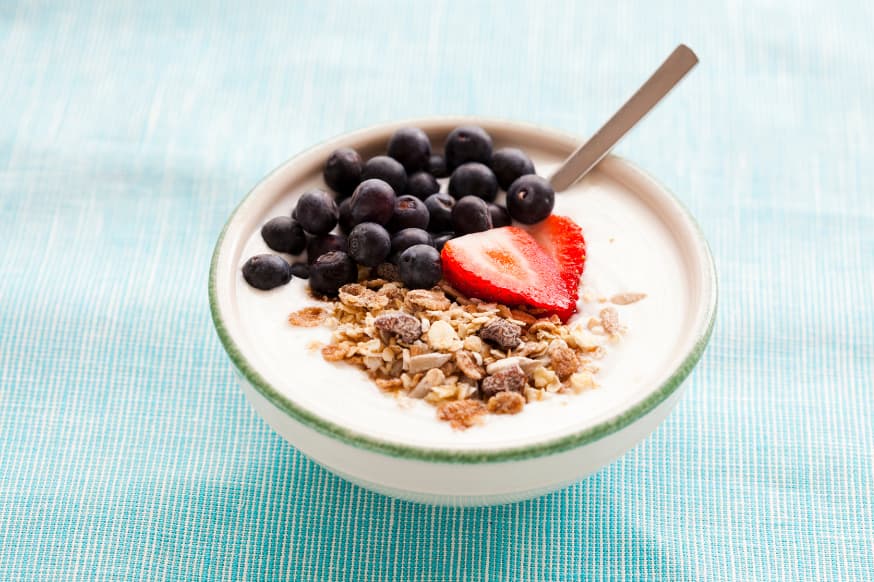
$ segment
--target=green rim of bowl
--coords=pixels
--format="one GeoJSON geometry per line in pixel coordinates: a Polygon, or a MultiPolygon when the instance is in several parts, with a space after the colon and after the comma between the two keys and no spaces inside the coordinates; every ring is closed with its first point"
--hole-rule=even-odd
{"type": "Polygon", "coordinates": [[[697,221],[675,195],[628,160],[620,158],[622,162],[656,185],[667,194],[682,212],[693,227],[703,249],[708,272],[703,275],[710,279],[711,296],[704,298],[707,305],[707,323],[687,355],[667,380],[637,403],[612,417],[580,431],[543,442],[503,449],[457,450],[411,446],[376,438],[344,427],[310,412],[286,397],[263,377],[244,356],[225,325],[219,306],[217,290],[217,266],[225,236],[237,213],[264,181],[292,161],[310,151],[327,143],[389,126],[418,125],[441,123],[492,125],[496,123],[513,125],[525,129],[534,129],[568,141],[577,141],[574,137],[554,130],[516,121],[474,117],[468,118],[461,117],[443,118],[432,117],[381,125],[335,137],[306,149],[277,167],[252,189],[237,206],[224,226],[216,244],[211,263],[209,278],[209,297],[212,319],[220,340],[230,359],[245,379],[263,396],[278,409],[300,423],[322,434],[354,447],[394,457],[434,462],[463,463],[504,462],[551,455],[592,443],[631,424],[653,410],[679,388],[703,355],[712,334],[716,317],[718,289],[715,266],[709,246],[697,221]]]}

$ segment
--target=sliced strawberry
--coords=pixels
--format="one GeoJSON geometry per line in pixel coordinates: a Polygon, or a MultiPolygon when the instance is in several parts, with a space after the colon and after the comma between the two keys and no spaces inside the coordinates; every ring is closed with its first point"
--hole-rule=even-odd
{"type": "Polygon", "coordinates": [[[527,232],[517,227],[509,226],[467,235],[447,241],[442,251],[443,275],[448,282],[460,291],[470,296],[511,305],[525,305],[541,308],[566,320],[574,312],[575,302],[566,289],[555,263],[527,232]]]}
{"type": "Polygon", "coordinates": [[[584,270],[586,257],[586,245],[582,230],[572,219],[563,216],[551,215],[528,230],[532,236],[555,262],[559,270],[571,297],[576,301],[581,277],[584,270]]]}

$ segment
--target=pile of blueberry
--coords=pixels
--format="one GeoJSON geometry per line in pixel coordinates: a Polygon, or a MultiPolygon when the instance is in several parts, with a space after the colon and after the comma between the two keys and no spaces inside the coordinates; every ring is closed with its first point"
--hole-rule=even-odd
{"type": "Polygon", "coordinates": [[[306,251],[308,261],[291,264],[278,255],[263,254],[250,258],[242,268],[244,278],[252,287],[267,290],[287,283],[294,276],[308,278],[313,293],[334,297],[342,285],[358,280],[358,266],[377,267],[387,262],[396,266],[399,278],[409,288],[430,288],[442,278],[440,252],[445,242],[454,237],[509,225],[512,220],[531,225],[548,217],[554,205],[554,191],[546,180],[536,175],[533,163],[523,151],[515,148],[493,149],[493,140],[485,130],[476,126],[456,127],[445,140],[443,156],[433,153],[426,132],[414,127],[399,128],[389,139],[386,155],[375,156],[366,161],[352,148],[339,148],[330,155],[324,167],[324,180],[336,195],[315,188],[302,194],[290,216],[275,217],[264,225],[260,235],[272,250],[297,256],[306,251]],[[506,191],[506,207],[495,203],[499,188],[506,191]],[[449,176],[448,193],[442,193],[438,179],[449,176]]]}

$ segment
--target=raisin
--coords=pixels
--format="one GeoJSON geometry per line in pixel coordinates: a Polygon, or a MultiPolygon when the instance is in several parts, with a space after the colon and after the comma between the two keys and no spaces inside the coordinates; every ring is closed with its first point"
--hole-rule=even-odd
{"type": "Polygon", "coordinates": [[[522,393],[526,384],[527,377],[523,371],[517,366],[496,373],[483,379],[481,385],[481,391],[484,399],[487,400],[499,392],[509,391],[522,393]]]}
{"type": "Polygon", "coordinates": [[[520,343],[521,327],[502,318],[495,318],[485,325],[479,332],[479,336],[484,340],[504,350],[516,348],[520,343]]]}
{"type": "Polygon", "coordinates": [[[393,334],[397,336],[399,340],[405,343],[412,343],[420,337],[422,332],[420,322],[417,318],[402,312],[383,313],[374,319],[374,325],[378,330],[393,334]]]}

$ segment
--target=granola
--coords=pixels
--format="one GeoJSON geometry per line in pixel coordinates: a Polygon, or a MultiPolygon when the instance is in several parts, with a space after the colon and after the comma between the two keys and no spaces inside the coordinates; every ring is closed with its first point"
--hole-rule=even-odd
{"type": "Polygon", "coordinates": [[[318,311],[301,310],[288,318],[292,324],[310,326],[323,321],[333,328],[331,343],[320,348],[325,361],[349,363],[363,370],[382,391],[429,402],[437,408],[437,417],[460,431],[480,423],[487,414],[518,414],[527,403],[548,398],[555,394],[576,393],[598,387],[596,361],[604,356],[610,343],[617,340],[625,331],[615,307],[605,307],[580,323],[565,325],[556,316],[545,316],[536,310],[502,305],[469,298],[443,282],[431,289],[409,290],[386,277],[345,285],[339,289],[338,299],[318,311]]]}

